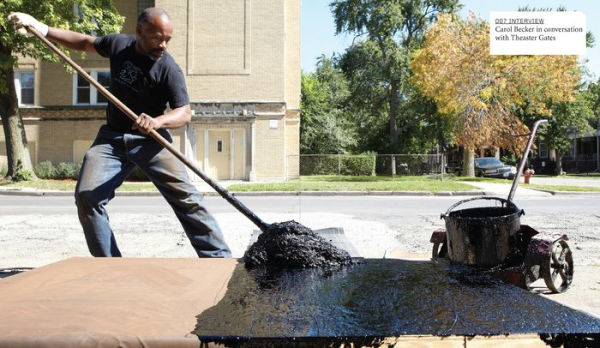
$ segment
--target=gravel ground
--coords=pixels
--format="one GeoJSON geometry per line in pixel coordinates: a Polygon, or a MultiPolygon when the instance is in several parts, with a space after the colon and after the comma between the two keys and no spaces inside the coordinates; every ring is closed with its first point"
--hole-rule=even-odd
{"type": "MultiPolygon", "coordinates": [[[[32,215],[4,216],[0,228],[0,268],[17,267],[37,267],[71,257],[89,256],[82,231],[76,216],[30,214],[32,215]]],[[[381,258],[392,250],[416,253],[430,253],[429,239],[433,230],[445,227],[437,215],[420,215],[383,222],[365,220],[352,215],[324,213],[305,213],[299,222],[313,229],[332,227],[342,227],[349,242],[356,247],[363,258],[381,258]]],[[[173,213],[157,214],[122,214],[111,214],[111,224],[124,257],[195,257],[195,253],[173,213]]],[[[600,264],[597,252],[600,248],[600,232],[595,228],[600,222],[600,215],[578,214],[537,214],[522,216],[521,223],[530,225],[539,231],[557,237],[565,233],[570,237],[569,243],[574,252],[575,264],[580,265],[600,264]]],[[[214,214],[225,233],[225,238],[232,251],[233,257],[238,258],[242,256],[249,244],[253,231],[257,229],[249,220],[237,213],[214,214]]],[[[285,214],[260,214],[265,221],[282,222],[295,218],[285,214]]]]}

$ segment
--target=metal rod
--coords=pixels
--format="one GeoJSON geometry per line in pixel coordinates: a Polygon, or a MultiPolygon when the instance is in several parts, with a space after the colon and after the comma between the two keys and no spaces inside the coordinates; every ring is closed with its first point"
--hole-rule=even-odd
{"type": "MultiPolygon", "coordinates": [[[[227,190],[206,175],[194,164],[155,130],[153,130],[148,134],[162,145],[180,160],[189,168],[200,177],[225,199],[256,225],[261,231],[265,231],[269,226],[227,190]]],[[[81,76],[96,88],[112,103],[125,113],[132,121],[136,120],[138,116],[122,102],[113,95],[103,86],[94,79],[77,64],[60,50],[45,37],[31,26],[24,26],[27,30],[43,42],[55,53],[78,72],[81,76]]]]}
{"type": "Polygon", "coordinates": [[[521,174],[523,170],[531,147],[538,127],[542,123],[549,121],[546,119],[542,119],[535,122],[527,143],[526,147],[522,156],[520,164],[512,184],[507,200],[512,201],[518,185],[521,174]]]}

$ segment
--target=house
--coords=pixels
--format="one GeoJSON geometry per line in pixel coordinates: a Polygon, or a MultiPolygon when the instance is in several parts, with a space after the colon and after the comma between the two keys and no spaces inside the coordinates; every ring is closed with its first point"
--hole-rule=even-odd
{"type": "MultiPolygon", "coordinates": [[[[192,121],[184,127],[171,131],[175,146],[196,163],[209,177],[219,180],[237,179],[254,181],[283,180],[299,176],[300,68],[300,0],[164,0],[148,1],[115,0],[115,5],[125,18],[123,33],[135,33],[136,20],[139,12],[146,7],[157,6],[167,10],[175,27],[169,50],[184,72],[193,111],[192,121]]],[[[52,63],[23,58],[20,62],[14,78],[33,164],[43,161],[62,162],[80,162],[105,118],[106,99],[92,86],[79,76],[67,72],[62,63],[52,63]]],[[[109,85],[108,60],[96,55],[89,55],[83,60],[78,53],[72,53],[73,59],[102,84],[109,85]]],[[[6,161],[4,135],[0,132],[0,161],[6,161]]]]}
{"type": "MultiPolygon", "coordinates": [[[[567,154],[562,157],[562,168],[565,172],[572,173],[581,173],[598,172],[600,169],[600,130],[596,130],[585,134],[574,134],[570,137],[572,140],[572,145],[567,154]]],[[[546,153],[540,152],[538,157],[547,158],[546,153]]]]}

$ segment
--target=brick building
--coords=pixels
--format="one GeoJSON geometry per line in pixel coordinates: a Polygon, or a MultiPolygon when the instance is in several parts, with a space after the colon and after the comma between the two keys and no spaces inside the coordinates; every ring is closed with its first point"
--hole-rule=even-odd
{"type": "MultiPolygon", "coordinates": [[[[197,161],[198,166],[210,177],[220,180],[235,179],[255,181],[280,180],[298,176],[300,81],[300,0],[166,0],[146,1],[115,0],[115,5],[126,19],[123,29],[124,33],[134,34],[137,16],[143,8],[156,5],[167,10],[174,26],[174,36],[170,43],[169,51],[184,71],[194,115],[191,122],[184,127],[171,131],[175,145],[188,157],[197,161]]],[[[99,126],[105,122],[105,99],[83,79],[66,71],[62,64],[22,59],[14,77],[33,163],[49,160],[53,162],[80,162],[95,136],[99,126]]],[[[108,85],[108,60],[96,55],[89,55],[84,59],[73,53],[76,62],[104,85],[108,85]]],[[[6,161],[4,135],[0,132],[0,161],[6,161]]]]}

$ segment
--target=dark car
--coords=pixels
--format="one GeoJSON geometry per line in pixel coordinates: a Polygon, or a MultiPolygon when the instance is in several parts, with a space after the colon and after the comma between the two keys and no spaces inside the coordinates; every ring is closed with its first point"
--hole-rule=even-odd
{"type": "Polygon", "coordinates": [[[514,179],[517,169],[513,166],[508,165],[504,163],[498,159],[494,157],[483,157],[475,159],[475,172],[476,176],[480,176],[498,178],[514,179]]]}

